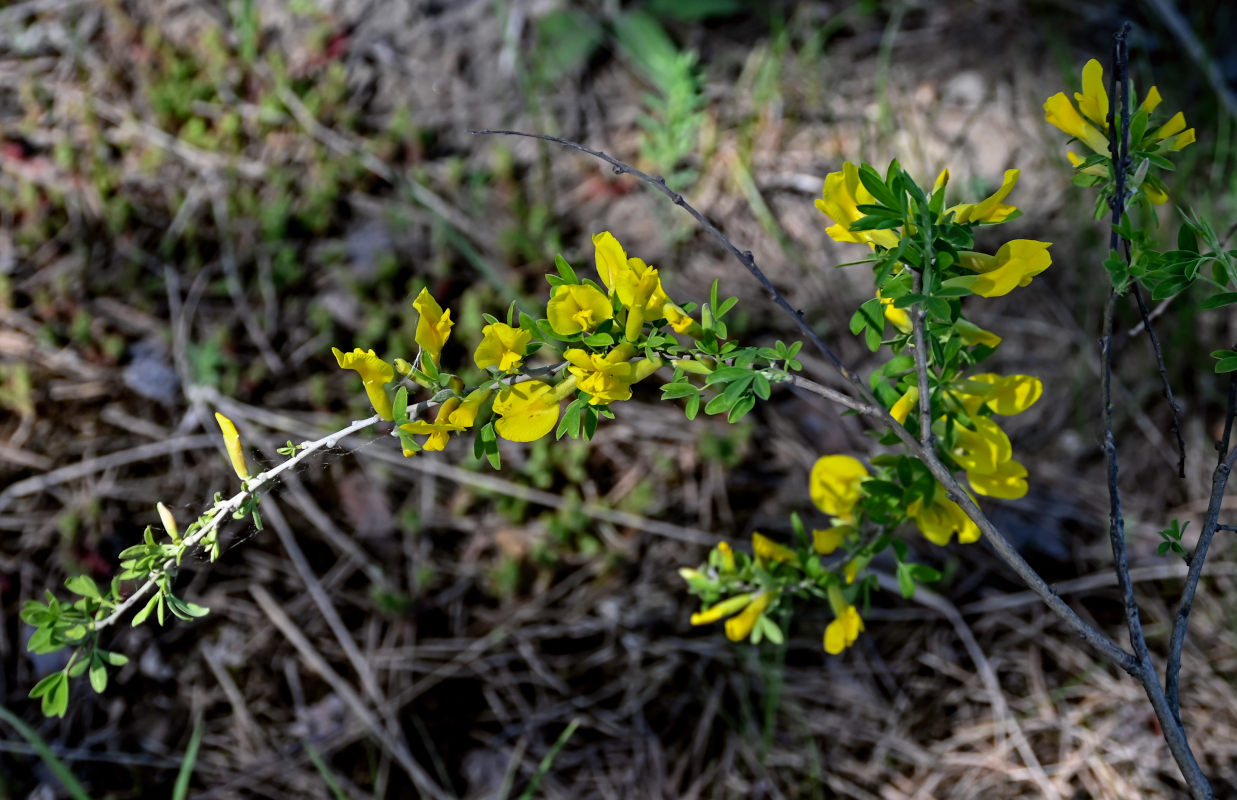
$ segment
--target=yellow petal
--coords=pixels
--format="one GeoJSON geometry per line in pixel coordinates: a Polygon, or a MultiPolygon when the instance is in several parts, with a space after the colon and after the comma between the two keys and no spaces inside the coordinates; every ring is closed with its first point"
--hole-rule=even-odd
{"type": "Polygon", "coordinates": [[[784,563],[798,563],[798,556],[796,552],[758,533],[754,533],[752,538],[754,553],[758,559],[766,561],[774,561],[784,563]]]}
{"type": "Polygon", "coordinates": [[[812,469],[809,481],[810,495],[815,505],[825,513],[847,522],[853,521],[853,510],[862,495],[861,483],[869,474],[865,466],[855,458],[845,455],[830,455],[819,458],[812,469]]]}
{"type": "Polygon", "coordinates": [[[483,337],[474,354],[474,362],[481,368],[495,367],[504,372],[513,372],[521,365],[526,349],[531,340],[531,332],[512,327],[504,323],[487,324],[482,330],[483,337]]]}
{"type": "Polygon", "coordinates": [[[613,309],[609,299],[594,287],[586,284],[562,284],[554,288],[551,298],[547,306],[547,317],[553,330],[560,335],[569,335],[582,332],[587,333],[591,332],[604,321],[613,317],[613,309]]]}
{"type": "Polygon", "coordinates": [[[891,230],[851,231],[850,225],[865,215],[857,209],[858,205],[875,203],[875,199],[862,184],[857,166],[850,162],[844,162],[842,171],[827,174],[822,191],[822,197],[814,202],[818,209],[838,223],[828,228],[826,233],[836,241],[845,242],[868,243],[891,249],[898,245],[899,235],[891,230]]]}
{"type": "Polygon", "coordinates": [[[420,315],[414,339],[422,351],[432,357],[436,365],[440,363],[441,351],[447,341],[453,324],[449,310],[444,311],[427,289],[423,288],[412,304],[420,315]]]}
{"type": "Polygon", "coordinates": [[[1013,460],[1006,460],[998,465],[993,471],[982,473],[967,472],[968,481],[975,492],[981,495],[1009,499],[1019,499],[1028,493],[1027,472],[1023,465],[1013,460]]]}
{"type": "Polygon", "coordinates": [[[179,544],[181,540],[178,529],[177,523],[171,511],[160,501],[157,505],[157,510],[164,528],[169,535],[173,542],[179,544]]]}
{"type": "Polygon", "coordinates": [[[894,404],[890,410],[890,415],[901,424],[905,424],[905,422],[912,409],[916,407],[919,399],[919,391],[917,386],[910,386],[906,391],[894,404]]]}
{"type": "Polygon", "coordinates": [[[1138,108],[1138,111],[1152,112],[1161,103],[1162,99],[1157,86],[1153,85],[1147,95],[1138,108]]]}
{"type": "Polygon", "coordinates": [[[493,411],[501,417],[494,425],[498,434],[509,441],[530,442],[541,438],[551,431],[557,422],[559,414],[559,402],[554,396],[553,387],[539,381],[529,381],[513,385],[501,391],[493,406],[493,411]]]}
{"type": "Polygon", "coordinates": [[[1002,246],[994,257],[962,250],[959,255],[959,266],[980,273],[979,279],[973,282],[971,288],[977,294],[989,298],[1005,295],[1017,287],[1029,284],[1032,278],[1047,269],[1053,263],[1048,250],[1052,243],[1021,239],[1014,239],[1002,246]]]}
{"type": "Polygon", "coordinates": [[[1103,130],[1107,130],[1107,118],[1109,107],[1109,99],[1103,83],[1103,70],[1099,60],[1091,59],[1084,66],[1082,73],[1082,85],[1083,91],[1075,94],[1079,110],[1083,116],[1088,118],[1103,130]]]}
{"type": "Polygon", "coordinates": [[[1044,105],[1047,121],[1069,135],[1080,140],[1094,151],[1104,155],[1109,155],[1109,145],[1107,137],[1082,117],[1064,93],[1060,92],[1048,98],[1044,105]]]}
{"type": "Polygon", "coordinates": [[[743,641],[749,637],[757,621],[772,602],[773,595],[767,592],[755,597],[751,602],[742,612],[725,623],[725,632],[728,639],[735,642],[743,641]]]}
{"type": "Polygon", "coordinates": [[[971,204],[964,204],[953,207],[955,214],[955,221],[962,223],[978,223],[983,222],[996,223],[1004,221],[1017,209],[1013,206],[1007,205],[1002,202],[1009,194],[1017,183],[1020,173],[1016,168],[1005,171],[1001,187],[989,197],[977,203],[971,204]]]}
{"type": "Polygon", "coordinates": [[[721,562],[720,572],[723,574],[730,574],[736,572],[736,564],[734,555],[731,547],[727,542],[723,541],[718,543],[717,548],[721,562]]]}
{"type": "Polygon", "coordinates": [[[616,238],[608,231],[593,235],[592,239],[595,249],[595,261],[597,271],[604,285],[613,292],[621,274],[627,269],[628,258],[623,248],[616,238]]]}
{"type": "Polygon", "coordinates": [[[853,525],[838,525],[824,530],[817,529],[813,531],[813,542],[815,551],[822,555],[829,555],[836,551],[844,542],[847,537],[856,531],[853,525]]]}
{"type": "Polygon", "coordinates": [[[233,468],[238,477],[242,480],[246,480],[250,477],[239,435],[235,426],[231,420],[217,411],[215,417],[223,436],[226,450],[233,468]]]}
{"type": "Polygon", "coordinates": [[[378,357],[373,350],[364,351],[358,348],[350,353],[344,353],[337,348],[331,348],[341,368],[354,370],[360,375],[366,392],[375,411],[385,420],[393,420],[393,411],[391,399],[386,390],[386,384],[393,380],[395,375],[395,368],[378,357]]]}
{"type": "Polygon", "coordinates": [[[752,602],[753,596],[750,592],[733,596],[714,605],[704,611],[692,614],[689,622],[694,626],[712,623],[730,615],[737,613],[746,607],[752,602]]]}

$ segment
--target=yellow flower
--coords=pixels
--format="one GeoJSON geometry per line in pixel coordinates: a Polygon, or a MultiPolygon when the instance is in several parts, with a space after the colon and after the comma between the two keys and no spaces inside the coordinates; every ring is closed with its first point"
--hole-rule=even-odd
{"type": "MultiPolygon", "coordinates": [[[[401,426],[402,430],[419,435],[429,435],[422,448],[428,451],[439,451],[444,449],[452,433],[470,429],[474,424],[480,408],[492,393],[491,389],[476,389],[462,400],[456,397],[449,398],[440,405],[434,422],[416,420],[401,426]]],[[[404,455],[408,457],[412,453],[405,451],[404,455]]]]}
{"type": "Polygon", "coordinates": [[[972,489],[979,494],[1007,499],[1017,499],[1025,496],[1028,490],[1026,467],[1012,459],[1012,448],[1009,438],[999,426],[989,418],[976,416],[972,420],[974,431],[960,425],[956,428],[956,444],[951,454],[955,462],[965,470],[972,489]]]}
{"type": "Polygon", "coordinates": [[[857,209],[858,205],[875,204],[875,197],[861,184],[858,166],[850,162],[844,162],[842,171],[826,175],[821,197],[815,201],[816,208],[834,220],[836,224],[827,229],[826,233],[836,241],[845,242],[865,243],[890,249],[896,247],[900,237],[894,230],[851,231],[851,224],[866,215],[857,209]]]}
{"type": "Polygon", "coordinates": [[[1008,242],[999,249],[995,255],[990,255],[963,250],[959,254],[959,265],[980,274],[976,277],[969,279],[972,292],[988,298],[1003,296],[1018,286],[1027,286],[1034,277],[1048,268],[1052,262],[1048,249],[1052,243],[1022,239],[1016,239],[1008,242]]]}
{"type": "Polygon", "coordinates": [[[666,302],[662,308],[662,314],[671,326],[677,333],[688,335],[698,339],[703,333],[698,323],[680,307],[672,302],[666,302]]]}
{"type": "Polygon", "coordinates": [[[767,592],[756,596],[741,613],[725,622],[725,633],[728,639],[735,642],[743,641],[749,637],[756,623],[771,603],[774,596],[767,592]]]}
{"type": "Polygon", "coordinates": [[[840,547],[848,536],[854,533],[855,529],[853,525],[843,524],[845,525],[836,525],[828,529],[813,529],[813,543],[815,551],[822,555],[830,555],[840,547]]]}
{"type": "Polygon", "coordinates": [[[753,533],[752,539],[754,552],[757,559],[764,561],[773,561],[783,563],[798,563],[798,554],[789,548],[775,542],[759,533],[753,533]]]}
{"type": "Polygon", "coordinates": [[[497,434],[510,441],[521,442],[535,441],[548,433],[554,428],[559,416],[559,400],[555,395],[553,387],[543,382],[534,380],[515,384],[502,390],[493,405],[493,411],[501,417],[495,424],[497,434]]]}
{"type": "Polygon", "coordinates": [[[917,386],[910,386],[904,393],[894,404],[890,410],[890,415],[901,424],[905,424],[906,420],[912,409],[916,408],[919,398],[919,391],[917,386]]]}
{"type": "Polygon", "coordinates": [[[438,366],[441,352],[449,336],[453,324],[449,310],[444,311],[428,291],[423,288],[412,304],[420,315],[415,335],[415,341],[424,353],[428,354],[438,366]]]}
{"type": "Polygon", "coordinates": [[[922,498],[914,500],[907,508],[907,513],[928,540],[940,546],[948,545],[955,533],[960,543],[972,543],[980,538],[981,533],[978,527],[962,510],[955,502],[944,496],[943,490],[938,485],[936,496],[930,505],[925,506],[922,498]]]}
{"type": "Polygon", "coordinates": [[[1172,139],[1169,150],[1178,151],[1195,142],[1195,129],[1184,130],[1186,123],[1182,112],[1177,112],[1168,122],[1163,125],[1152,135],[1154,139],[1172,139]]]}
{"type": "Polygon", "coordinates": [[[1091,59],[1084,66],[1082,73],[1082,92],[1074,94],[1080,113],[1105,131],[1109,128],[1107,120],[1109,108],[1109,99],[1103,83],[1103,67],[1097,59],[1091,59]]]}
{"type": "Polygon", "coordinates": [[[1153,85],[1147,95],[1139,106],[1137,110],[1141,111],[1152,112],[1161,103],[1162,99],[1157,87],[1153,85]]]}
{"type": "Polygon", "coordinates": [[[992,347],[998,346],[1002,340],[1000,336],[979,327],[961,317],[955,323],[955,328],[958,332],[964,345],[968,346],[981,345],[992,347]]]}
{"type": "Polygon", "coordinates": [[[239,435],[235,426],[231,420],[217,411],[215,417],[223,436],[226,450],[235,473],[242,481],[247,480],[250,476],[239,435]]]}
{"type": "Polygon", "coordinates": [[[619,344],[606,355],[591,354],[584,350],[575,348],[566,350],[564,357],[570,364],[569,371],[578,378],[577,386],[580,390],[590,394],[590,405],[599,405],[631,399],[631,386],[635,379],[635,370],[629,360],[636,350],[631,344],[625,342],[619,344]]]}
{"type": "Polygon", "coordinates": [[[525,351],[531,339],[531,332],[512,327],[504,323],[493,323],[482,327],[483,339],[474,353],[474,360],[479,368],[495,367],[504,372],[510,373],[516,370],[522,362],[525,351]]]}
{"type": "Polygon", "coordinates": [[[1058,92],[1049,98],[1043,105],[1047,121],[1070,136],[1078,139],[1098,154],[1109,155],[1109,142],[1104,134],[1082,116],[1063,92],[1058,92]]]}
{"type": "Polygon", "coordinates": [[[959,223],[998,223],[1004,221],[1015,211],[1016,207],[1004,204],[1003,201],[1013,189],[1020,175],[1020,171],[1016,169],[1010,169],[1005,171],[1002,185],[995,193],[980,202],[971,204],[961,204],[948,209],[955,212],[955,221],[959,223]]]}
{"type": "Polygon", "coordinates": [[[810,495],[815,505],[825,513],[845,522],[854,522],[853,510],[863,493],[861,483],[869,474],[865,466],[855,458],[845,455],[830,455],[819,458],[811,471],[809,483],[810,495]]]}
{"type": "Polygon", "coordinates": [[[1066,152],[1067,158],[1071,164],[1076,169],[1086,174],[1105,178],[1109,175],[1106,167],[1100,164],[1094,164],[1088,167],[1083,168],[1082,166],[1085,162],[1084,158],[1072,152],[1066,152]]]}
{"type": "Polygon", "coordinates": [[[824,638],[824,648],[828,654],[835,655],[840,654],[857,640],[859,633],[864,632],[864,624],[854,605],[847,605],[841,613],[827,626],[824,638]]]}
{"type": "Polygon", "coordinates": [[[553,330],[560,335],[568,335],[581,332],[590,333],[602,322],[613,317],[613,311],[610,301],[598,289],[586,284],[562,284],[554,288],[547,309],[547,316],[553,330]]]}
{"type": "Polygon", "coordinates": [[[345,353],[333,347],[332,352],[341,368],[354,370],[360,375],[366,392],[375,411],[385,420],[392,420],[392,402],[385,388],[386,384],[393,380],[395,375],[395,368],[378,357],[373,350],[364,351],[358,348],[350,353],[345,353]]]}
{"type": "Polygon", "coordinates": [[[750,593],[743,593],[726,599],[701,612],[693,613],[690,618],[690,624],[694,626],[714,623],[723,618],[739,612],[752,602],[754,596],[750,593]]]}
{"type": "Polygon", "coordinates": [[[657,319],[664,304],[670,301],[662,288],[656,269],[649,266],[639,258],[629,258],[616,238],[609,231],[593,235],[596,266],[600,278],[611,294],[617,294],[623,305],[629,308],[636,306],[646,309],[646,319],[657,319]],[[637,299],[642,278],[646,285],[643,300],[637,299]]]}
{"type": "Polygon", "coordinates": [[[1037,377],[1026,375],[1001,376],[989,373],[975,375],[958,385],[958,392],[969,415],[975,415],[981,406],[986,405],[995,413],[1005,416],[1013,416],[1021,413],[1038,401],[1043,392],[1043,384],[1037,377]]]}
{"type": "Polygon", "coordinates": [[[1162,205],[1168,201],[1168,195],[1162,190],[1148,183],[1144,183],[1142,187],[1145,195],[1150,202],[1157,205],[1162,205]]]}
{"type": "Polygon", "coordinates": [[[913,325],[908,312],[905,308],[898,308],[894,306],[895,299],[881,296],[879,289],[876,296],[881,300],[885,319],[903,334],[910,334],[913,330],[913,325]]]}
{"type": "Polygon", "coordinates": [[[736,572],[736,564],[734,555],[731,547],[727,542],[723,541],[718,543],[716,548],[720,556],[721,563],[720,572],[723,574],[730,574],[736,572]]]}

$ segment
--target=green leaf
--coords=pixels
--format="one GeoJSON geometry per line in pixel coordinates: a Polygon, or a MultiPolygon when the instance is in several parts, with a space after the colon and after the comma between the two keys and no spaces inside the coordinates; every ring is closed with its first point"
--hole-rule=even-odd
{"type": "Polygon", "coordinates": [[[1200,304],[1200,309],[1212,309],[1221,307],[1235,303],[1237,303],[1237,292],[1226,292],[1216,294],[1208,298],[1200,304]]]}
{"type": "Polygon", "coordinates": [[[756,395],[759,399],[767,401],[771,395],[771,387],[769,379],[762,374],[757,373],[754,377],[753,385],[753,389],[756,395]]]}
{"type": "Polygon", "coordinates": [[[899,209],[902,205],[876,170],[868,164],[861,164],[858,169],[858,175],[863,186],[869,191],[879,204],[890,209],[899,209]]]}
{"type": "Polygon", "coordinates": [[[711,399],[705,406],[705,413],[709,415],[715,415],[729,408],[729,402],[727,397],[723,394],[719,394],[711,399]]]}
{"type": "Polygon", "coordinates": [[[728,416],[728,422],[733,423],[737,422],[754,408],[756,400],[752,395],[745,395],[737,400],[731,407],[728,416]]]}
{"type": "Polygon", "coordinates": [[[1227,373],[1237,371],[1237,358],[1226,358],[1218,361],[1215,367],[1215,372],[1218,374],[1227,373]]]}
{"type": "Polygon", "coordinates": [[[406,387],[401,385],[397,390],[395,396],[392,413],[395,420],[400,421],[407,419],[408,392],[406,387]]]}
{"type": "Polygon", "coordinates": [[[131,627],[137,627],[147,620],[154,610],[160,598],[160,594],[156,593],[150,599],[140,612],[136,613],[131,623],[131,627]]]}
{"type": "Polygon", "coordinates": [[[726,383],[738,380],[749,379],[753,374],[751,370],[746,368],[729,366],[730,367],[721,367],[709,374],[705,380],[706,385],[711,385],[719,383],[726,383]]]}
{"type": "Polygon", "coordinates": [[[92,578],[86,575],[78,575],[67,579],[65,583],[67,589],[72,592],[79,595],[95,599],[102,599],[96,583],[92,578]]]}
{"type": "Polygon", "coordinates": [[[764,637],[774,644],[779,645],[784,644],[784,635],[779,626],[772,620],[767,617],[761,617],[764,637]]]}
{"type": "Polygon", "coordinates": [[[1177,239],[1177,249],[1198,253],[1198,242],[1197,237],[1192,227],[1188,224],[1184,224],[1179,228],[1177,239]]]}
{"type": "Polygon", "coordinates": [[[696,394],[698,394],[700,390],[692,384],[683,382],[685,383],[671,383],[663,385],[661,389],[663,395],[663,399],[668,400],[676,399],[696,394]]]}
{"type": "Polygon", "coordinates": [[[54,680],[47,686],[42,696],[41,710],[44,715],[49,717],[54,716],[63,718],[67,710],[69,698],[69,678],[62,671],[48,677],[54,680]]]}
{"type": "Polygon", "coordinates": [[[906,564],[899,564],[897,570],[897,578],[901,595],[906,599],[913,598],[915,591],[915,582],[906,564]]]}
{"type": "Polygon", "coordinates": [[[31,746],[50,771],[59,781],[74,800],[91,800],[90,796],[68,768],[56,755],[36,731],[13,713],[0,706],[0,719],[16,730],[31,746]]]}
{"type": "Polygon", "coordinates": [[[106,666],[102,659],[95,654],[90,658],[89,681],[92,688],[97,694],[102,694],[106,689],[108,681],[106,666]]]}
{"type": "Polygon", "coordinates": [[[689,398],[684,409],[686,418],[689,420],[694,420],[698,413],[702,396],[698,393],[689,398]]]}
{"type": "Polygon", "coordinates": [[[579,283],[577,276],[573,269],[563,257],[560,253],[555,255],[555,264],[559,273],[566,282],[573,284],[579,283]]]}

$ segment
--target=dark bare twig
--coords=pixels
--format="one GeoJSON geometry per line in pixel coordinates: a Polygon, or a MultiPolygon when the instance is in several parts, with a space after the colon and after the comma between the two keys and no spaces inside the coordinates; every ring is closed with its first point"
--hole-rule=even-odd
{"type": "Polygon", "coordinates": [[[1148,338],[1152,348],[1161,381],[1163,395],[1168,403],[1172,416],[1171,431],[1176,436],[1178,451],[1178,477],[1185,479],[1185,444],[1181,429],[1180,413],[1182,409],[1175,399],[1167,373],[1160,342],[1152,324],[1152,317],[1139,286],[1135,282],[1132,288],[1148,338]]]}
{"type": "MultiPolygon", "coordinates": [[[[1080,617],[1025,560],[1013,545],[986,516],[932,449],[927,449],[884,410],[879,421],[895,434],[915,457],[923,462],[948,494],[979,527],[985,540],[1003,562],[1007,564],[1032,591],[1080,637],[1129,674],[1138,677],[1139,667],[1134,656],[1080,617]]],[[[757,267],[750,251],[741,251],[706,218],[679,195],[668,188],[663,180],[647,174],[605,153],[572,141],[547,135],[508,130],[471,130],[477,135],[512,135],[548,141],[586,153],[611,165],[616,174],[630,174],[655,188],[687,211],[702,227],[716,238],[761,282],[777,305],[789,314],[810,342],[821,351],[868,405],[879,408],[880,404],[863,381],[845,366],[757,267]]]]}
{"type": "MultiPolygon", "coordinates": [[[[1142,684],[1160,723],[1164,738],[1194,796],[1202,800],[1210,800],[1214,795],[1207,779],[1192,752],[1175,704],[1170,701],[1160,682],[1146,642],[1129,568],[1119,484],[1119,468],[1113,426],[1113,409],[1111,397],[1112,369],[1113,319],[1117,297],[1116,291],[1111,289],[1104,307],[1103,334],[1101,339],[1104,440],[1110,507],[1109,535],[1115,570],[1122,596],[1130,639],[1138,669],[1132,673],[1142,684]]],[[[1114,192],[1110,200],[1112,215],[1110,250],[1115,251],[1124,243],[1118,230],[1125,212],[1125,181],[1129,163],[1129,87],[1127,38],[1131,25],[1126,21],[1115,37],[1108,123],[1115,178],[1114,192]],[[1119,127],[1116,114],[1120,105],[1119,127]]],[[[1128,264],[1130,255],[1127,242],[1123,250],[1128,264]]],[[[1189,605],[1182,605],[1187,615],[1189,605]]]]}
{"type": "Polygon", "coordinates": [[[1223,497],[1234,462],[1237,458],[1237,448],[1231,448],[1234,419],[1237,415],[1237,373],[1230,376],[1224,431],[1220,441],[1216,443],[1218,454],[1217,465],[1213,473],[1212,490],[1207,513],[1199,539],[1189,560],[1190,566],[1172,629],[1165,673],[1166,696],[1174,713],[1179,719],[1179,682],[1182,652],[1188,631],[1190,613],[1210,544],[1217,531],[1232,529],[1218,523],[1223,497]]]}

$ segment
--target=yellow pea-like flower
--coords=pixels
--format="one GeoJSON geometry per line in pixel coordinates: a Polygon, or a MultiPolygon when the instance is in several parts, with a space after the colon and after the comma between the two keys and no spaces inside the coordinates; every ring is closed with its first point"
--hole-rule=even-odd
{"type": "Polygon", "coordinates": [[[515,384],[501,390],[493,405],[493,411],[501,418],[494,423],[497,434],[510,441],[529,442],[542,438],[553,429],[559,417],[560,401],[551,386],[543,382],[534,380],[515,384]]]}
{"type": "Polygon", "coordinates": [[[1021,413],[1036,403],[1043,394],[1043,385],[1041,380],[1035,376],[1023,375],[1000,376],[992,373],[982,373],[970,377],[960,384],[957,393],[969,414],[973,415],[985,404],[995,413],[1004,416],[1013,416],[1021,413]]]}
{"type": "Polygon", "coordinates": [[[739,614],[727,620],[724,627],[727,638],[735,642],[743,641],[749,637],[757,622],[772,602],[774,595],[768,592],[756,596],[739,614]]]}
{"type": "Polygon", "coordinates": [[[367,395],[373,407],[380,417],[386,420],[393,420],[392,402],[385,385],[392,381],[395,375],[395,367],[379,358],[373,350],[364,351],[358,348],[350,353],[345,353],[333,346],[332,351],[340,368],[354,370],[360,375],[367,395]]]}
{"type": "Polygon", "coordinates": [[[913,325],[908,311],[904,308],[899,308],[894,305],[895,299],[882,296],[878,289],[877,296],[881,302],[885,319],[904,335],[913,332],[913,325]]]}
{"type": "Polygon", "coordinates": [[[830,655],[838,655],[857,640],[859,634],[865,630],[863,621],[854,605],[847,605],[839,615],[827,626],[824,638],[824,648],[830,655]]]}
{"type": "Polygon", "coordinates": [[[901,424],[905,424],[907,418],[918,403],[919,399],[919,389],[915,386],[910,386],[904,393],[894,404],[890,409],[890,415],[901,424]]]}
{"type": "Polygon", "coordinates": [[[810,495],[815,505],[825,513],[844,522],[854,522],[854,508],[863,494],[861,484],[870,475],[865,466],[855,458],[845,455],[822,456],[814,465],[809,478],[810,495]]]}
{"type": "Polygon", "coordinates": [[[969,278],[971,291],[981,296],[990,298],[1006,295],[1016,287],[1028,285],[1034,277],[1048,268],[1052,262],[1048,249],[1052,243],[1023,239],[1015,239],[1004,244],[994,256],[965,250],[959,253],[959,265],[979,274],[973,278],[969,278]]]}
{"type": "Polygon", "coordinates": [[[424,287],[413,302],[414,309],[420,314],[414,338],[418,346],[433,359],[437,366],[440,362],[441,352],[447,341],[454,323],[451,319],[449,309],[445,311],[424,287]]]}
{"type": "Polygon", "coordinates": [[[929,541],[940,546],[947,545],[956,533],[959,543],[972,543],[980,538],[981,533],[978,527],[955,502],[944,496],[943,491],[938,485],[936,495],[931,504],[925,505],[922,499],[917,499],[907,506],[907,515],[929,541]]]}
{"type": "Polygon", "coordinates": [[[238,477],[243,481],[248,480],[250,476],[239,435],[233,421],[217,411],[215,417],[223,436],[226,450],[233,468],[238,477]]]}
{"type": "Polygon", "coordinates": [[[521,365],[526,350],[531,340],[531,332],[510,326],[504,323],[487,324],[482,330],[483,338],[474,354],[474,360],[479,368],[495,367],[504,372],[513,372],[521,365]]]}
{"type": "Polygon", "coordinates": [[[798,554],[793,550],[775,542],[759,533],[753,533],[752,539],[754,552],[757,559],[768,562],[773,561],[783,563],[798,563],[798,554]]]}
{"type": "Polygon", "coordinates": [[[630,343],[622,342],[605,355],[588,352],[582,349],[572,348],[565,351],[564,357],[569,363],[569,372],[577,378],[577,387],[590,395],[590,405],[600,405],[630,399],[632,383],[636,380],[635,367],[628,361],[636,351],[630,343]]]}
{"type": "Polygon", "coordinates": [[[1017,209],[1013,206],[1002,203],[1015,186],[1021,172],[1015,168],[1005,171],[1002,185],[994,194],[977,203],[956,205],[949,210],[955,211],[955,221],[959,223],[998,223],[1004,221],[1017,209]]]}
{"type": "Polygon", "coordinates": [[[900,234],[890,229],[852,231],[850,226],[866,214],[858,210],[858,205],[875,204],[875,197],[863,186],[859,176],[859,167],[850,162],[844,162],[842,170],[826,175],[821,197],[815,200],[816,208],[834,220],[835,224],[826,229],[826,233],[836,241],[862,243],[891,249],[897,246],[900,234]]]}
{"type": "Polygon", "coordinates": [[[562,284],[554,288],[547,306],[547,317],[552,329],[560,335],[569,335],[577,333],[590,333],[600,324],[613,316],[613,309],[609,299],[595,287],[585,284],[562,284]]]}
{"type": "Polygon", "coordinates": [[[717,603],[701,612],[693,613],[690,618],[690,624],[694,626],[710,624],[743,610],[753,599],[753,593],[745,593],[733,596],[717,603]]]}
{"type": "Polygon", "coordinates": [[[814,550],[821,555],[830,555],[834,552],[844,543],[846,538],[855,532],[855,526],[847,524],[833,526],[828,529],[813,529],[813,540],[814,550]]]}
{"type": "Polygon", "coordinates": [[[721,574],[733,574],[736,570],[736,563],[733,551],[728,542],[723,541],[718,543],[716,548],[720,556],[721,563],[720,570],[721,574]]]}
{"type": "Polygon", "coordinates": [[[1078,139],[1097,153],[1105,155],[1109,154],[1109,139],[1097,128],[1082,116],[1063,92],[1059,92],[1048,98],[1044,105],[1045,115],[1047,121],[1070,136],[1078,139]]]}

